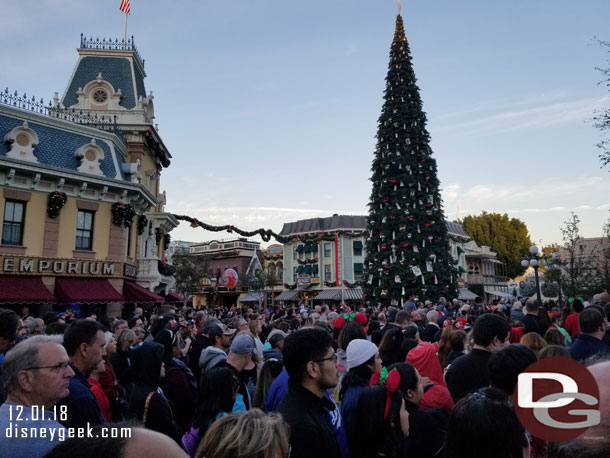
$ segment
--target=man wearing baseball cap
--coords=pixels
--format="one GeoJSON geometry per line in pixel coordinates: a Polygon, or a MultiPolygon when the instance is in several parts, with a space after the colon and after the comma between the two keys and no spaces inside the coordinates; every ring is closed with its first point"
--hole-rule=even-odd
{"type": "Polygon", "coordinates": [[[252,356],[255,346],[254,340],[249,334],[240,334],[234,338],[229,351],[228,356],[225,361],[219,363],[216,367],[226,367],[232,370],[240,381],[240,385],[237,393],[242,395],[246,409],[249,410],[251,405],[251,400],[249,392],[243,379],[240,374],[252,360],[252,356]]]}
{"type": "Polygon", "coordinates": [[[220,323],[211,326],[208,336],[213,345],[208,347],[200,355],[199,364],[202,374],[216,366],[227,359],[227,353],[226,353],[231,345],[231,340],[236,331],[235,329],[230,329],[225,325],[220,323]]]}

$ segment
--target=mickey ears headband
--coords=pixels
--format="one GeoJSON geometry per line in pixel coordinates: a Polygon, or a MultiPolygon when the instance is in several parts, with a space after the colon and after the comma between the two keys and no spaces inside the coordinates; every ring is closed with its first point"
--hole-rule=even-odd
{"type": "Polygon", "coordinates": [[[370,381],[370,386],[374,386],[380,384],[386,389],[386,403],[384,411],[384,420],[386,420],[389,412],[392,399],[392,397],[399,387],[401,382],[400,373],[395,369],[388,372],[387,368],[384,367],[381,372],[374,373],[370,381]]]}
{"type": "Polygon", "coordinates": [[[569,298],[568,301],[569,303],[573,303],[575,299],[577,299],[581,301],[581,302],[585,302],[584,301],[582,297],[579,297],[575,298],[569,298]]]}

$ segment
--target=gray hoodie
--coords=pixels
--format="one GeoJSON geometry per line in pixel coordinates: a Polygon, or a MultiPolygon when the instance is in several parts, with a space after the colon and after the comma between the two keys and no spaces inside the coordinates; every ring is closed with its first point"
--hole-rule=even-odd
{"type": "Polygon", "coordinates": [[[201,354],[199,360],[199,364],[202,373],[207,371],[211,369],[220,363],[227,359],[227,354],[222,350],[212,346],[205,348],[201,354]]]}

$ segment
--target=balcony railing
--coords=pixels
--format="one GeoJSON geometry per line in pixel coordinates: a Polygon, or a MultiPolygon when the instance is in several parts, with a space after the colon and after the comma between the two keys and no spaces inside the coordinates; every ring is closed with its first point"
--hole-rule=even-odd
{"type": "Polygon", "coordinates": [[[144,68],[145,61],[141,57],[135,45],[134,38],[132,35],[126,42],[124,39],[114,39],[116,40],[101,38],[103,39],[95,38],[88,38],[81,34],[80,48],[87,49],[117,50],[133,51],[142,68],[144,68]]]}
{"type": "Polygon", "coordinates": [[[37,101],[35,96],[29,97],[25,92],[21,97],[17,91],[12,92],[6,87],[0,94],[0,104],[54,118],[84,125],[115,134],[124,145],[128,144],[122,130],[118,127],[116,115],[110,116],[100,115],[97,113],[78,111],[73,108],[62,108],[53,105],[51,101],[46,105],[42,98],[37,101]]]}
{"type": "Polygon", "coordinates": [[[476,284],[489,285],[508,282],[508,278],[505,276],[483,275],[479,274],[467,274],[467,280],[469,284],[476,284]]]}

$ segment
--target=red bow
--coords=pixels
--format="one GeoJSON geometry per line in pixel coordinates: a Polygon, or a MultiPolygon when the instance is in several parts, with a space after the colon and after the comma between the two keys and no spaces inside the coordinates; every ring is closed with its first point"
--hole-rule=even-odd
{"type": "Polygon", "coordinates": [[[392,397],[399,387],[401,381],[400,374],[395,368],[388,373],[386,368],[380,372],[374,373],[370,381],[370,386],[374,386],[380,384],[385,387],[386,393],[386,403],[384,413],[384,420],[386,420],[391,406],[392,397]]]}

